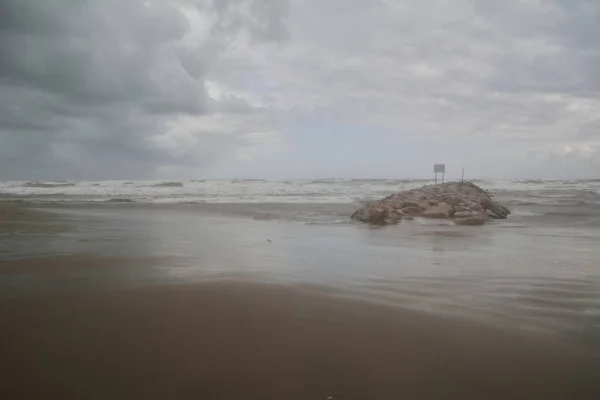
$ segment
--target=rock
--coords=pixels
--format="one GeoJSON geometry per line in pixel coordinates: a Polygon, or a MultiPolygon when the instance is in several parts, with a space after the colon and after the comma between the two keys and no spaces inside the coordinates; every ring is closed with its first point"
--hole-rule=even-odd
{"type": "Polygon", "coordinates": [[[362,222],[366,222],[374,224],[381,224],[385,223],[385,220],[387,212],[380,208],[371,208],[366,210],[359,210],[353,214],[352,219],[361,221],[362,222]]]}
{"type": "Polygon", "coordinates": [[[454,194],[444,195],[444,203],[448,204],[452,206],[458,206],[459,204],[462,200],[459,198],[454,194]]]}
{"type": "Polygon", "coordinates": [[[487,206],[489,207],[485,207],[490,217],[497,219],[503,219],[507,218],[508,214],[507,209],[504,207],[498,204],[499,203],[492,202],[492,203],[487,206]]]}
{"type": "Polygon", "coordinates": [[[423,211],[422,215],[427,218],[435,218],[437,219],[450,218],[452,211],[452,207],[445,203],[441,203],[428,209],[423,211]]]}
{"type": "Polygon", "coordinates": [[[490,209],[486,209],[486,212],[487,216],[493,219],[502,219],[501,217],[491,210],[490,209]]]}
{"type": "Polygon", "coordinates": [[[401,218],[400,215],[395,212],[392,212],[388,213],[386,218],[386,222],[391,224],[395,224],[399,223],[401,218]]]}
{"type": "Polygon", "coordinates": [[[459,225],[468,226],[473,226],[484,225],[486,221],[486,220],[483,216],[479,215],[477,216],[473,216],[462,218],[458,218],[454,220],[455,224],[459,225]]]}
{"type": "Polygon", "coordinates": [[[458,211],[454,213],[453,217],[456,218],[468,218],[474,215],[473,214],[471,211],[458,211]]]}
{"type": "Polygon", "coordinates": [[[481,212],[483,211],[483,207],[479,204],[473,204],[469,206],[469,210],[476,212],[481,212]]]}
{"type": "Polygon", "coordinates": [[[384,210],[380,209],[372,209],[366,214],[365,218],[366,222],[372,223],[374,224],[385,223],[386,212],[384,210]]]}
{"type": "Polygon", "coordinates": [[[422,210],[420,207],[416,206],[410,206],[402,208],[402,212],[406,215],[410,215],[415,216],[421,215],[422,211],[422,210]]]}
{"type": "Polygon", "coordinates": [[[395,196],[392,196],[389,200],[388,198],[388,202],[393,208],[397,209],[400,209],[404,207],[402,200],[395,196]]]}
{"type": "Polygon", "coordinates": [[[489,192],[470,182],[459,183],[453,182],[435,186],[431,185],[416,189],[394,193],[380,200],[368,203],[353,214],[352,219],[359,221],[376,224],[397,223],[403,219],[411,219],[415,217],[438,218],[447,219],[452,218],[459,225],[482,225],[488,218],[501,219],[507,218],[510,213],[508,209],[494,200],[489,192]]]}

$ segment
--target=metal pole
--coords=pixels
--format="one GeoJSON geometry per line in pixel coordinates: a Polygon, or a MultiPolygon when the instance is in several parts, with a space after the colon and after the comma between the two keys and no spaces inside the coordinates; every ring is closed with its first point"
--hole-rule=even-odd
{"type": "Polygon", "coordinates": [[[464,183],[464,166],[462,169],[461,184],[464,183]]]}

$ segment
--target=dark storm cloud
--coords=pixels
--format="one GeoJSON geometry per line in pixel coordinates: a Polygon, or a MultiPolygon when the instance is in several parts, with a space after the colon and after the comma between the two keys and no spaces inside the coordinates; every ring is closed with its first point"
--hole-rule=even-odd
{"type": "Polygon", "coordinates": [[[62,96],[68,101],[98,105],[116,102],[133,102],[153,110],[201,112],[200,103],[203,95],[183,72],[174,48],[168,44],[181,38],[187,30],[186,21],[176,9],[163,5],[144,6],[140,1],[117,2],[113,0],[77,2],[54,0],[42,2],[8,0],[1,27],[0,49],[2,56],[0,63],[0,74],[7,84],[30,86],[62,96]],[[174,77],[167,83],[158,80],[170,73],[174,77]]]}
{"type": "MultiPolygon", "coordinates": [[[[163,134],[168,121],[181,115],[206,116],[216,111],[253,112],[252,106],[240,99],[228,98],[224,104],[209,98],[205,86],[206,75],[222,49],[242,31],[258,35],[257,40],[271,40],[282,35],[281,15],[269,13],[262,1],[250,1],[250,13],[240,13],[235,2],[220,2],[117,0],[47,0],[40,2],[29,0],[3,0],[0,5],[0,155],[3,159],[3,178],[52,177],[71,165],[74,169],[70,175],[92,178],[122,176],[133,170],[136,176],[152,176],[154,169],[166,162],[174,162],[173,157],[150,143],[153,136],[163,134]],[[187,37],[194,29],[186,12],[195,10],[207,16],[204,22],[208,27],[204,37],[187,37]]],[[[227,146],[215,146],[213,159],[227,146]]]]}

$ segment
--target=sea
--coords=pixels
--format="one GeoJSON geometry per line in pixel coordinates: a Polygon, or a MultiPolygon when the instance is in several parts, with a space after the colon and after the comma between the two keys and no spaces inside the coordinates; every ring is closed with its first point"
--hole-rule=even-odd
{"type": "Polygon", "coordinates": [[[0,182],[0,202],[17,203],[54,213],[69,229],[55,230],[0,230],[0,262],[25,258],[82,255],[121,257],[153,257],[164,261],[147,268],[93,270],[67,274],[0,277],[0,290],[4,295],[28,288],[109,286],[191,282],[215,279],[244,279],[283,284],[314,284],[341,296],[467,318],[509,329],[517,329],[573,345],[600,358],[600,180],[474,180],[513,212],[507,220],[495,221],[480,227],[458,227],[447,221],[417,219],[392,226],[375,227],[350,221],[350,215],[362,202],[387,196],[391,193],[434,183],[428,180],[322,179],[281,181],[253,180],[156,181],[20,181],[0,182]]]}

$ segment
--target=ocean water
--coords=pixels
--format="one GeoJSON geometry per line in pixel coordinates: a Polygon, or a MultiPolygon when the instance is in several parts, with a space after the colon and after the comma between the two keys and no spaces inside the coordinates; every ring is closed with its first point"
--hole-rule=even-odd
{"type": "MultiPolygon", "coordinates": [[[[410,189],[434,182],[427,180],[417,180],[322,179],[286,181],[245,180],[167,181],[120,181],[0,182],[0,201],[16,201],[35,204],[62,205],[106,204],[115,205],[135,204],[146,205],[205,205],[204,209],[268,219],[301,220],[308,222],[347,222],[346,214],[360,202],[381,198],[397,191],[410,189]]],[[[600,225],[600,179],[594,180],[547,181],[541,180],[480,180],[474,182],[493,193],[497,200],[511,208],[517,220],[526,219],[528,223],[592,226],[600,225]]]]}
{"type": "MultiPolygon", "coordinates": [[[[0,200],[17,200],[36,203],[97,203],[108,202],[121,203],[128,202],[148,204],[249,203],[344,204],[384,197],[390,193],[419,187],[426,184],[434,184],[431,180],[327,179],[315,180],[274,181],[260,180],[155,181],[69,181],[47,182],[0,181],[0,200]]],[[[584,211],[600,205],[600,179],[592,180],[547,181],[543,180],[474,180],[475,183],[491,191],[501,200],[509,203],[513,206],[569,206],[578,207],[584,211]]]]}
{"type": "Polygon", "coordinates": [[[137,181],[21,182],[0,182],[0,197],[37,202],[74,202],[78,203],[99,202],[121,202],[182,204],[189,203],[346,203],[364,198],[385,196],[389,191],[417,187],[430,182],[418,180],[395,181],[391,180],[346,180],[325,179],[312,181],[219,180],[177,182],[173,181],[137,181]]]}
{"type": "Polygon", "coordinates": [[[17,201],[52,212],[69,228],[59,232],[28,231],[0,231],[2,246],[0,261],[20,258],[77,255],[120,257],[148,257],[164,260],[142,268],[70,271],[62,275],[37,274],[0,277],[4,294],[26,288],[110,286],[203,281],[209,279],[244,279],[285,284],[315,284],[339,295],[437,313],[457,315],[510,329],[518,329],[569,343],[600,357],[600,181],[476,181],[512,210],[510,218],[480,227],[458,227],[447,221],[417,219],[394,226],[374,227],[350,221],[351,213],[362,201],[382,197],[396,191],[418,187],[431,182],[415,180],[322,180],[314,181],[92,182],[0,182],[0,200],[17,201]]]}

